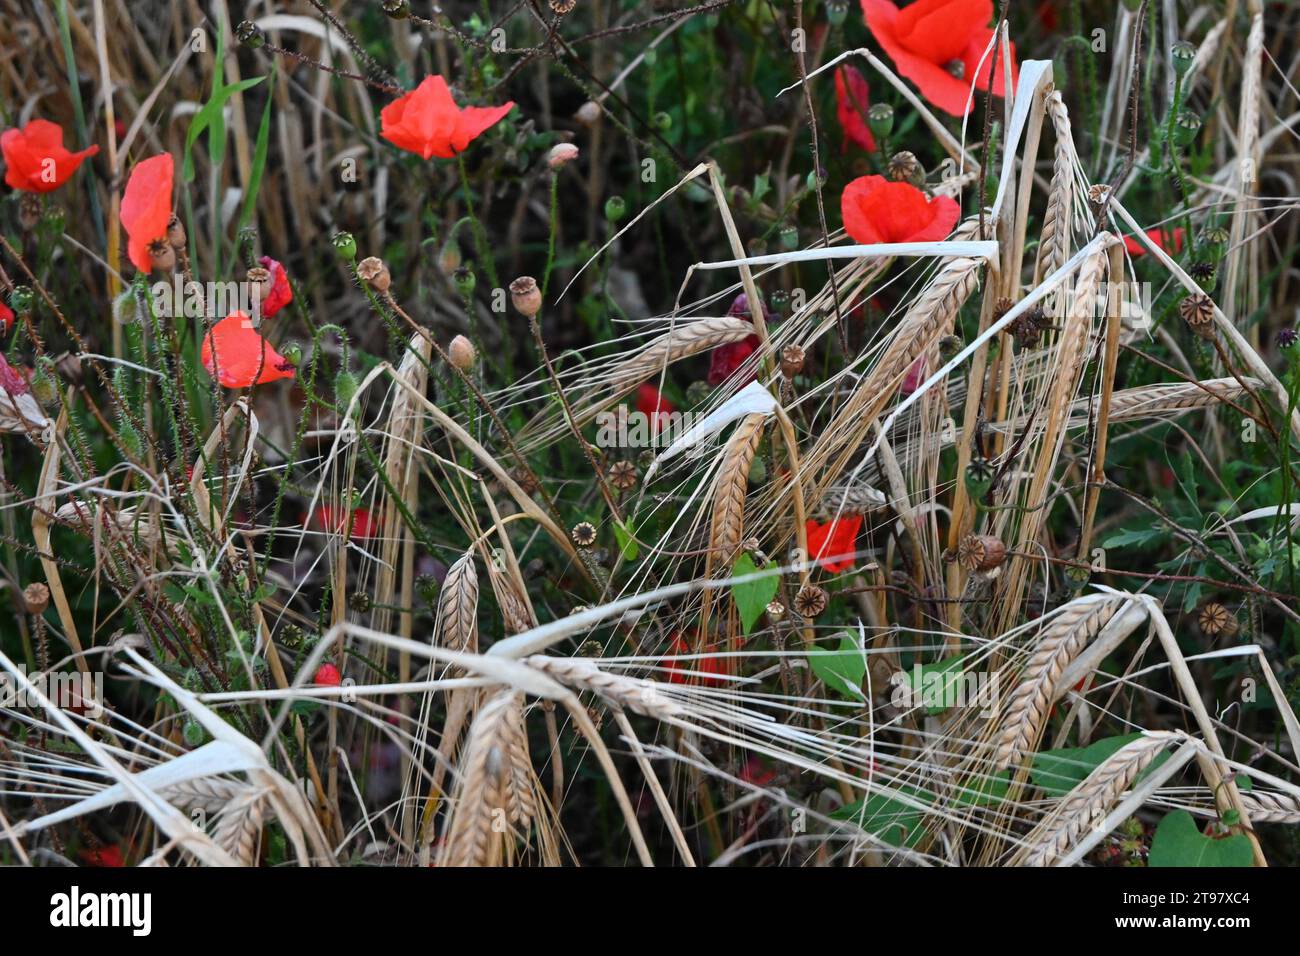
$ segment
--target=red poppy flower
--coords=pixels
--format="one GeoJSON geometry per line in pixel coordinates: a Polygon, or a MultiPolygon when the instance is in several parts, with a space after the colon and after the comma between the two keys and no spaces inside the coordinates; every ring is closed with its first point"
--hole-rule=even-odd
{"type": "Polygon", "coordinates": [[[663,397],[655,387],[649,383],[644,383],[638,387],[636,402],[636,411],[650,420],[652,434],[657,434],[662,426],[669,423],[669,416],[676,411],[675,407],[670,401],[663,397]]]}
{"type": "Polygon", "coordinates": [[[205,369],[226,388],[244,388],[284,378],[294,378],[294,369],[252,326],[250,317],[242,311],[236,311],[224,318],[203,336],[200,358],[205,369]],[[214,347],[216,354],[215,368],[213,358],[214,347]]]}
{"type": "Polygon", "coordinates": [[[85,158],[97,154],[99,147],[93,144],[83,151],[71,152],[63,146],[63,130],[58,124],[42,119],[33,119],[25,127],[5,130],[0,136],[0,147],[7,165],[5,182],[14,189],[37,193],[49,192],[64,184],[77,170],[85,158]]]}
{"type": "Polygon", "coordinates": [[[261,317],[268,318],[274,316],[282,308],[293,300],[292,288],[288,280],[287,273],[282,264],[268,256],[262,256],[259,260],[260,265],[268,270],[271,274],[271,292],[260,302],[261,317]]]}
{"type": "Polygon", "coordinates": [[[16,319],[15,314],[8,305],[0,300],[0,334],[7,334],[14,324],[16,319]]]}
{"type": "Polygon", "coordinates": [[[80,859],[89,866],[94,867],[116,868],[125,867],[125,859],[120,845],[114,844],[95,849],[82,849],[79,854],[80,859]]]}
{"type": "Polygon", "coordinates": [[[171,155],[164,153],[139,162],[133,169],[122,198],[119,219],[128,236],[128,257],[134,266],[143,273],[152,272],[152,264],[148,246],[165,237],[172,214],[172,199],[174,164],[171,155]]]}
{"type": "MultiPolygon", "coordinates": [[[[1183,246],[1186,231],[1181,227],[1176,227],[1171,230],[1157,229],[1145,230],[1145,235],[1163,251],[1168,252],[1179,252],[1183,246]]],[[[1131,257],[1141,257],[1147,253],[1146,247],[1137,240],[1131,236],[1124,236],[1123,241],[1126,249],[1131,257]]]]}
{"type": "Polygon", "coordinates": [[[1046,32],[1050,33],[1056,31],[1059,26],[1059,17],[1052,0],[1043,0],[1036,9],[1035,13],[1039,23],[1046,32]]]}
{"type": "MultiPolygon", "coordinates": [[[[328,532],[341,534],[346,530],[349,519],[348,510],[327,505],[321,505],[314,512],[315,521],[328,532]]],[[[380,521],[364,508],[356,508],[351,513],[351,538],[365,540],[373,537],[378,533],[380,521]]]]}
{"type": "Polygon", "coordinates": [[[913,362],[905,376],[899,391],[904,395],[910,395],[919,387],[926,377],[927,365],[925,356],[920,356],[913,362]]]}
{"type": "Polygon", "coordinates": [[[679,656],[686,656],[696,653],[684,639],[681,632],[673,632],[668,653],[672,656],[662,659],[669,683],[684,684],[709,683],[714,684],[725,683],[726,668],[724,657],[705,656],[678,661],[672,658],[679,656]],[[720,675],[708,677],[700,675],[720,675]]]}
{"type": "MultiPolygon", "coordinates": [[[[755,333],[740,341],[725,343],[713,349],[710,355],[710,366],[707,378],[708,384],[715,387],[730,379],[759,347],[761,341],[755,333]]],[[[753,323],[747,296],[743,291],[734,298],[728,311],[729,316],[743,318],[753,323]]],[[[771,322],[774,318],[764,302],[763,307],[765,321],[771,322]]],[[[749,375],[747,381],[738,384],[747,384],[756,377],[756,370],[749,375]]]]}
{"type": "Polygon", "coordinates": [[[869,88],[866,80],[860,70],[848,65],[843,65],[836,70],[835,79],[837,119],[844,135],[844,150],[848,148],[850,142],[868,151],[875,151],[877,147],[866,119],[869,102],[869,88]]]}
{"type": "Polygon", "coordinates": [[[316,685],[327,686],[340,686],[342,681],[342,676],[337,666],[332,663],[325,662],[318,669],[313,678],[312,683],[316,685]]]}
{"type": "Polygon", "coordinates": [[[497,107],[457,107],[445,80],[440,75],[430,75],[425,78],[416,89],[387,105],[381,112],[381,135],[399,148],[419,154],[426,160],[431,157],[450,158],[466,149],[469,143],[508,114],[515,105],[512,101],[497,107]]]}
{"type": "Polygon", "coordinates": [[[17,369],[10,365],[0,353],[0,390],[15,398],[28,393],[31,389],[27,378],[17,369]]]}
{"type": "Polygon", "coordinates": [[[759,757],[750,756],[746,762],[739,775],[740,780],[755,787],[764,787],[776,778],[776,772],[768,767],[759,757]]]}
{"type": "MultiPolygon", "coordinates": [[[[979,62],[994,33],[988,25],[993,16],[993,0],[918,0],[901,10],[888,0],[861,0],[866,24],[893,62],[898,72],[914,82],[927,100],[940,109],[955,116],[965,116],[972,78],[977,89],[987,91],[991,56],[980,69],[979,62]]],[[[1004,96],[1004,71],[1000,62],[994,76],[993,93],[1004,96]]],[[[1018,74],[1013,43],[1011,49],[1011,69],[1013,84],[1018,74]]]]}
{"type": "Polygon", "coordinates": [[[843,515],[827,523],[823,524],[811,519],[805,522],[809,553],[826,571],[834,573],[850,568],[855,564],[856,538],[863,522],[863,515],[843,515]]]}
{"type": "Polygon", "coordinates": [[[951,197],[937,196],[931,199],[910,183],[889,181],[878,174],[854,179],[844,189],[841,199],[842,220],[847,233],[857,242],[863,244],[915,242],[942,240],[952,231],[960,215],[959,205],[951,197]]]}

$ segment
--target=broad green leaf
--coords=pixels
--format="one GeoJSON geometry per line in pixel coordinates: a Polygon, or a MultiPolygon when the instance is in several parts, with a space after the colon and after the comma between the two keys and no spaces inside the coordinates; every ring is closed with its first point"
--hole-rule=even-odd
{"type": "Polygon", "coordinates": [[[910,670],[902,672],[913,700],[925,704],[928,715],[936,715],[954,705],[956,692],[961,689],[964,655],[959,655],[933,663],[916,665],[910,670]]]}
{"type": "Polygon", "coordinates": [[[1235,834],[1218,838],[1207,836],[1201,832],[1191,814],[1184,810],[1177,810],[1166,815],[1157,827],[1149,853],[1148,862],[1149,867],[1251,867],[1254,860],[1251,844],[1245,835],[1235,834]]]}
{"type": "Polygon", "coordinates": [[[1010,771],[1006,770],[989,777],[969,778],[959,786],[955,802],[957,806],[989,806],[998,804],[1008,793],[1010,781],[1010,771]]]}
{"type": "Polygon", "coordinates": [[[851,635],[844,634],[837,650],[815,649],[808,653],[809,663],[817,677],[828,687],[844,697],[860,700],[864,697],[860,689],[866,670],[865,654],[851,635]]]}
{"type": "MultiPolygon", "coordinates": [[[[1082,748],[1065,748],[1040,752],[1033,755],[1030,774],[1034,784],[1048,794],[1061,797],[1072,790],[1103,762],[1124,746],[1140,737],[1138,733],[1104,738],[1082,748]]],[[[1168,758],[1168,752],[1159,754],[1136,780],[1140,780],[1168,758]]]]}
{"type": "MultiPolygon", "coordinates": [[[[775,596],[779,585],[779,570],[773,569],[770,574],[748,581],[734,583],[731,588],[732,595],[741,616],[744,632],[749,632],[775,596]]],[[[732,569],[732,576],[737,577],[755,574],[758,570],[749,554],[744,552],[735,562],[732,569]]]]}
{"type": "Polygon", "coordinates": [[[1135,545],[1139,546],[1154,542],[1165,534],[1164,529],[1156,527],[1144,528],[1126,529],[1113,534],[1103,541],[1102,548],[1115,548],[1135,545]]]}
{"type": "Polygon", "coordinates": [[[629,517],[624,524],[614,522],[614,532],[616,540],[619,546],[622,559],[629,562],[636,561],[639,554],[639,547],[634,537],[636,529],[633,520],[629,517]]]}
{"type": "MultiPolygon", "coordinates": [[[[895,846],[915,847],[925,834],[922,824],[924,812],[897,799],[883,794],[878,794],[850,803],[829,815],[834,819],[852,822],[868,832],[895,846]]],[[[934,800],[928,793],[904,785],[900,790],[921,801],[929,803],[934,800]]]]}

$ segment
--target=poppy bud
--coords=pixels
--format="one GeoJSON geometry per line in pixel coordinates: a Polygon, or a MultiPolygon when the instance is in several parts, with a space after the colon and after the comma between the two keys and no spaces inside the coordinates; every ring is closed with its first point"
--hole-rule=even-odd
{"type": "Polygon", "coordinates": [[[825,169],[817,169],[809,172],[806,178],[806,188],[810,190],[814,190],[821,186],[824,186],[828,180],[828,176],[825,169]]]}
{"type": "Polygon", "coordinates": [[[47,404],[56,401],[58,397],[58,387],[46,366],[48,359],[46,362],[37,364],[36,370],[31,382],[32,394],[40,404],[47,404]]]}
{"type": "Polygon", "coordinates": [[[359,383],[355,376],[348,369],[343,369],[335,376],[334,387],[336,402],[339,407],[346,409],[351,403],[357,391],[359,383]]]}
{"type": "Polygon", "coordinates": [[[1179,314],[1197,336],[1209,340],[1215,338],[1214,311],[1214,305],[1210,297],[1202,293],[1196,293],[1183,298],[1179,305],[1179,314]]]}
{"type": "Polygon", "coordinates": [[[187,234],[183,225],[179,217],[173,214],[168,222],[167,231],[167,242],[177,251],[184,249],[187,244],[187,234]]]}
{"type": "Polygon", "coordinates": [[[882,139],[887,138],[892,129],[894,120],[894,110],[891,104],[885,103],[875,103],[868,110],[867,117],[869,129],[875,138],[882,139]]]}
{"type": "Polygon", "coordinates": [[[235,30],[235,37],[241,44],[251,49],[261,48],[265,43],[265,37],[260,27],[252,21],[244,20],[239,23],[235,30]]]}
{"type": "Polygon", "coordinates": [[[448,347],[447,354],[452,365],[462,371],[467,371],[473,367],[477,358],[475,346],[465,335],[458,335],[453,338],[448,347]]]}
{"type": "Polygon", "coordinates": [[[463,298],[469,299],[473,294],[476,284],[476,278],[474,272],[466,266],[461,266],[454,271],[453,278],[457,288],[463,298]]]}
{"type": "Polygon", "coordinates": [[[575,114],[575,120],[584,125],[590,127],[599,122],[603,114],[601,107],[595,102],[589,100],[580,107],[575,114]]]}
{"type": "Polygon", "coordinates": [[[1202,120],[1198,115],[1190,111],[1183,110],[1178,112],[1175,118],[1173,129],[1173,138],[1176,145],[1186,146],[1192,142],[1202,125],[1202,120]]]}
{"type": "Polygon", "coordinates": [[[24,589],[23,596],[27,611],[31,615],[38,616],[44,613],[49,606],[50,594],[48,587],[42,583],[36,582],[29,585],[24,589]]]}
{"type": "Polygon", "coordinates": [[[612,223],[617,223],[623,218],[626,212],[626,206],[625,202],[621,196],[611,196],[606,202],[604,208],[605,218],[612,223]]]}
{"type": "Polygon", "coordinates": [[[380,258],[371,256],[361,261],[357,267],[357,275],[371,287],[374,291],[382,294],[388,292],[391,284],[391,276],[384,262],[380,258]]]}
{"type": "Polygon", "coordinates": [[[9,303],[14,312],[19,315],[29,314],[34,303],[34,294],[31,288],[25,285],[19,285],[14,287],[10,295],[9,303]]]}
{"type": "Polygon", "coordinates": [[[557,170],[576,159],[579,154],[579,148],[571,143],[559,143],[552,147],[548,155],[547,162],[550,169],[557,170]]]}
{"type": "Polygon", "coordinates": [[[827,0],[825,7],[827,19],[831,26],[836,27],[842,26],[846,19],[848,11],[848,5],[847,0],[827,0]]]}
{"type": "Polygon", "coordinates": [[[190,719],[185,721],[182,733],[183,738],[186,745],[192,747],[197,747],[203,744],[206,738],[206,734],[201,724],[195,720],[190,719]]]}
{"type": "Polygon", "coordinates": [[[384,13],[390,18],[399,20],[408,18],[410,11],[410,7],[409,0],[383,0],[382,7],[384,13]]]}
{"type": "Polygon", "coordinates": [[[509,285],[513,304],[517,311],[531,319],[538,313],[542,304],[542,299],[540,291],[534,278],[530,276],[520,276],[509,285]]]}
{"type": "Polygon", "coordinates": [[[341,231],[334,234],[332,238],[332,243],[338,255],[343,259],[347,261],[351,261],[355,259],[357,250],[355,240],[351,233],[341,231]]]}
{"type": "Polygon", "coordinates": [[[805,361],[805,351],[800,345],[790,344],[782,348],[780,366],[783,375],[788,379],[792,379],[802,371],[805,361]]]}
{"type": "Polygon", "coordinates": [[[159,240],[149,244],[148,250],[152,269],[163,273],[174,272],[176,264],[176,253],[170,244],[164,240],[159,240]]]}
{"type": "Polygon", "coordinates": [[[892,156],[888,162],[887,171],[889,179],[899,182],[907,182],[919,189],[925,184],[926,171],[915,155],[909,151],[900,151],[892,156]]]}
{"type": "Polygon", "coordinates": [[[440,249],[437,259],[437,266],[442,273],[447,276],[451,276],[462,266],[462,254],[458,243],[453,239],[448,239],[440,249]]]}
{"type": "Polygon", "coordinates": [[[1195,45],[1187,41],[1178,41],[1171,47],[1171,54],[1174,70],[1180,76],[1184,75],[1190,67],[1195,58],[1197,51],[1195,45]]]}

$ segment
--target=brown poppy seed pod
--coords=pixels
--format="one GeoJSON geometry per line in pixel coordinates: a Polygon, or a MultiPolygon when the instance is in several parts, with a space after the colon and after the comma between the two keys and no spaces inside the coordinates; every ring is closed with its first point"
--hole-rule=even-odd
{"type": "Polygon", "coordinates": [[[515,279],[509,286],[514,307],[523,315],[531,319],[537,314],[541,307],[542,301],[541,293],[534,278],[530,276],[522,276],[515,279]]]}
{"type": "Polygon", "coordinates": [[[185,248],[187,244],[187,236],[186,231],[180,219],[177,215],[173,214],[168,222],[167,233],[166,237],[169,244],[176,250],[181,250],[185,248]]]}
{"type": "Polygon", "coordinates": [[[576,0],[549,0],[549,5],[552,11],[558,16],[564,16],[571,12],[576,5],[576,0]]]}
{"type": "Polygon", "coordinates": [[[477,358],[476,349],[470,340],[465,335],[457,335],[450,342],[447,351],[448,358],[452,365],[462,371],[467,371],[473,367],[477,358]]]}
{"type": "Polygon", "coordinates": [[[601,108],[596,102],[588,100],[576,112],[574,117],[578,122],[590,127],[598,123],[604,113],[601,108]]]}
{"type": "Polygon", "coordinates": [[[794,610],[804,618],[814,618],[818,616],[827,608],[828,596],[826,590],[814,585],[804,585],[796,594],[794,601],[794,610]]]}
{"type": "Polygon", "coordinates": [[[1088,195],[1089,199],[1093,204],[1100,205],[1108,201],[1111,191],[1109,185],[1101,183],[1096,183],[1088,186],[1088,195]]]}
{"type": "Polygon", "coordinates": [[[270,294],[272,289],[271,274],[268,269],[259,266],[248,269],[246,279],[249,285],[250,297],[254,303],[259,303],[265,300],[270,294]]]}
{"type": "Polygon", "coordinates": [[[589,522],[583,521],[575,525],[571,530],[571,538],[576,545],[581,548],[589,548],[595,543],[597,535],[595,527],[589,522]]]}
{"type": "Polygon", "coordinates": [[[1195,293],[1182,299],[1179,305],[1179,314],[1196,335],[1208,340],[1215,338],[1214,311],[1214,305],[1209,296],[1203,293],[1195,293]]]}
{"type": "Polygon", "coordinates": [[[786,613],[786,609],[784,605],[778,601],[774,600],[766,605],[765,611],[770,621],[774,622],[782,620],[786,613]]]}
{"type": "Polygon", "coordinates": [[[922,187],[925,182],[926,172],[924,167],[912,152],[903,150],[893,155],[890,159],[887,166],[887,173],[890,180],[909,183],[918,188],[922,187]]]}
{"type": "Polygon", "coordinates": [[[786,378],[791,379],[802,371],[806,358],[804,349],[800,346],[795,344],[789,344],[782,349],[780,365],[781,371],[786,378]]]}
{"type": "Polygon", "coordinates": [[[161,239],[152,243],[148,247],[152,270],[165,273],[174,271],[177,263],[175,249],[169,244],[161,239]]]}
{"type": "Polygon", "coordinates": [[[635,487],[638,481],[638,473],[636,467],[631,461],[621,460],[614,463],[609,470],[608,477],[610,484],[617,489],[626,491],[635,487]]]}
{"type": "Polygon", "coordinates": [[[19,196],[18,206],[19,210],[19,222],[23,231],[32,231],[40,221],[42,210],[40,196],[34,193],[22,192],[19,196]]]}
{"type": "Polygon", "coordinates": [[[1223,636],[1228,637],[1234,636],[1239,631],[1239,624],[1235,616],[1222,604],[1215,602],[1208,602],[1202,608],[1198,617],[1198,622],[1202,632],[1211,637],[1223,636]]]}
{"type": "Polygon", "coordinates": [[[379,293],[385,293],[389,290],[391,283],[391,276],[385,264],[381,259],[372,256],[361,261],[357,266],[357,275],[375,291],[379,293]]]}
{"type": "Polygon", "coordinates": [[[578,147],[571,143],[559,143],[551,148],[548,154],[547,163],[550,169],[557,170],[577,159],[580,151],[578,147]]]}
{"type": "Polygon", "coordinates": [[[967,570],[974,572],[988,572],[1000,566],[1005,559],[1006,547],[997,536],[968,534],[958,544],[958,559],[967,570]]]}
{"type": "Polygon", "coordinates": [[[28,613],[37,616],[42,615],[49,606],[50,594],[47,585],[37,582],[29,585],[24,589],[23,596],[28,613]]]}

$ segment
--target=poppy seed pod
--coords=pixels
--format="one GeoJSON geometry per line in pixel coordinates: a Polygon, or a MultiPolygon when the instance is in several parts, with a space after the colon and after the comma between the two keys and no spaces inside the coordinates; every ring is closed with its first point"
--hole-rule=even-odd
{"type": "Polygon", "coordinates": [[[22,192],[19,199],[19,222],[23,231],[30,231],[36,227],[40,221],[41,215],[41,201],[38,194],[33,192],[22,192]]]}
{"type": "Polygon", "coordinates": [[[159,240],[148,245],[148,251],[152,270],[166,273],[174,271],[176,264],[176,257],[175,250],[167,241],[159,240]]]}
{"type": "Polygon", "coordinates": [[[875,103],[868,110],[867,117],[869,129],[874,136],[884,140],[892,130],[895,116],[894,108],[889,103],[875,103]]]}
{"type": "Polygon", "coordinates": [[[380,258],[371,256],[361,261],[357,267],[357,275],[375,291],[382,294],[388,292],[391,284],[391,276],[384,262],[380,258]]]}
{"type": "Polygon", "coordinates": [[[792,379],[802,371],[805,361],[805,351],[800,345],[790,344],[782,348],[780,366],[782,374],[788,379],[792,379]]]}
{"type": "Polygon", "coordinates": [[[1178,41],[1171,47],[1171,56],[1174,69],[1179,76],[1184,75],[1190,67],[1195,58],[1197,50],[1195,45],[1187,41],[1178,41]]]}
{"type": "Polygon", "coordinates": [[[1182,110],[1177,113],[1174,120],[1173,133],[1174,142],[1180,146],[1188,146],[1202,127],[1202,120],[1196,113],[1186,110],[1182,110]]]}
{"type": "Polygon", "coordinates": [[[47,585],[37,582],[29,585],[23,590],[23,597],[28,613],[37,616],[43,614],[50,604],[50,593],[47,585]]]}
{"type": "Polygon", "coordinates": [[[1179,305],[1179,314],[1197,336],[1209,340],[1215,338],[1214,311],[1214,305],[1209,296],[1202,293],[1195,293],[1184,298],[1179,305]]]}
{"type": "Polygon", "coordinates": [[[992,486],[994,471],[991,461],[981,457],[972,457],[965,471],[965,483],[967,491],[971,498],[977,501],[983,499],[992,486]]]}
{"type": "Polygon", "coordinates": [[[605,218],[612,223],[617,223],[626,215],[626,204],[624,199],[620,196],[615,195],[606,200],[604,208],[605,218]]]}
{"type": "Polygon", "coordinates": [[[796,594],[794,601],[794,610],[804,618],[815,618],[825,611],[828,603],[828,593],[823,589],[814,585],[804,585],[796,594]]]}
{"type": "Polygon", "coordinates": [[[1201,629],[1207,636],[1214,637],[1222,635],[1226,637],[1232,637],[1236,635],[1239,629],[1239,624],[1236,618],[1226,607],[1216,602],[1209,602],[1203,606],[1198,617],[1198,622],[1201,629]]]}
{"type": "Polygon", "coordinates": [[[259,304],[267,298],[271,292],[272,286],[270,270],[259,266],[248,269],[246,276],[246,280],[249,286],[249,291],[252,301],[259,304]]]}
{"type": "Polygon", "coordinates": [[[900,151],[892,156],[888,162],[887,173],[890,180],[909,183],[920,189],[925,183],[926,172],[924,167],[913,153],[909,151],[900,151]]]}
{"type": "Polygon", "coordinates": [[[476,349],[469,339],[463,335],[457,335],[450,342],[447,352],[449,360],[453,366],[462,371],[466,371],[472,368],[477,358],[476,349]]]}
{"type": "Polygon", "coordinates": [[[13,286],[9,299],[10,306],[17,315],[24,315],[30,313],[35,300],[35,294],[30,286],[22,285],[13,286]]]}
{"type": "Polygon", "coordinates": [[[341,231],[334,234],[331,240],[333,246],[337,254],[342,258],[348,261],[354,260],[356,255],[356,245],[355,240],[350,232],[341,231]]]}
{"type": "Polygon", "coordinates": [[[177,215],[173,214],[168,222],[167,229],[167,242],[177,251],[184,249],[187,244],[187,233],[180,219],[177,215]]]}
{"type": "Polygon", "coordinates": [[[410,14],[410,5],[409,0],[383,0],[382,7],[384,13],[389,17],[393,19],[406,19],[410,14]]]}
{"type": "Polygon", "coordinates": [[[996,536],[968,534],[959,541],[958,552],[958,559],[967,570],[974,572],[988,572],[1000,566],[1005,559],[1006,551],[1004,543],[996,536]]]}
{"type": "Polygon", "coordinates": [[[552,147],[548,154],[547,163],[550,169],[557,170],[577,159],[580,151],[578,147],[571,143],[559,143],[552,147]]]}
{"type": "Polygon", "coordinates": [[[542,304],[541,293],[534,278],[530,276],[522,276],[515,279],[509,286],[514,307],[524,316],[531,319],[539,312],[542,304]]]}
{"type": "Polygon", "coordinates": [[[265,43],[265,37],[260,27],[252,21],[244,20],[237,25],[235,31],[235,37],[241,44],[251,49],[261,48],[265,43]]]}
{"type": "Polygon", "coordinates": [[[590,127],[599,122],[603,114],[601,107],[596,102],[588,100],[576,112],[574,116],[575,120],[584,125],[590,127]]]}

